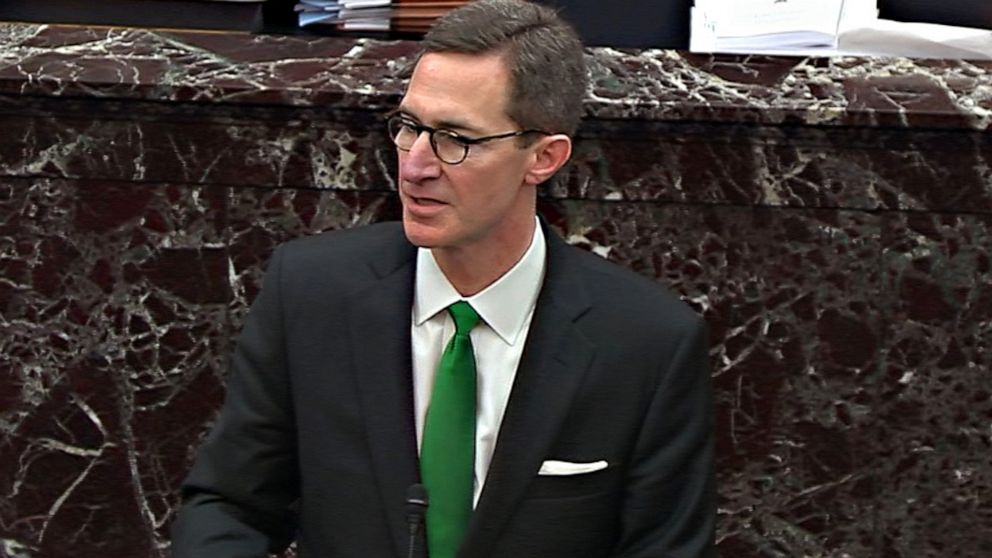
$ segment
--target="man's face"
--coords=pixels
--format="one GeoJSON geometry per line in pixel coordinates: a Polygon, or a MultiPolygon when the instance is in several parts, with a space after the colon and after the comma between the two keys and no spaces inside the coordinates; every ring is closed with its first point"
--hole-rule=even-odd
{"type": "MultiPolygon", "coordinates": [[[[484,251],[513,250],[532,233],[534,213],[534,186],[525,180],[533,155],[532,150],[519,148],[514,137],[471,146],[467,158],[455,166],[440,161],[432,150],[427,132],[422,132],[409,151],[398,150],[399,162],[398,188],[403,208],[403,222],[406,235],[413,244],[452,254],[467,248],[484,251]]],[[[452,131],[466,137],[474,138],[519,130],[519,126],[508,117],[505,109],[509,94],[509,72],[501,58],[496,54],[474,55],[450,53],[427,53],[418,62],[400,107],[400,113],[418,124],[452,131]]]]}

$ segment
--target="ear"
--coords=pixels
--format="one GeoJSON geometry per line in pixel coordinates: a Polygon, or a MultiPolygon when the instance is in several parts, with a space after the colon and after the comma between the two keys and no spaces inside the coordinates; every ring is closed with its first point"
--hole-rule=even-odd
{"type": "Polygon", "coordinates": [[[531,165],[525,176],[525,182],[530,185],[536,186],[550,179],[568,160],[571,154],[572,146],[571,138],[564,134],[553,134],[542,138],[530,148],[533,150],[531,165]]]}

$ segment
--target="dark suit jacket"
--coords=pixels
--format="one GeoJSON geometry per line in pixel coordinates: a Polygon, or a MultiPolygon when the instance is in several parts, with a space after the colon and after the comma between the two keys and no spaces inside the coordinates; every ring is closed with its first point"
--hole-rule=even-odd
{"type": "MultiPolygon", "coordinates": [[[[412,399],[410,324],[416,250],[405,240],[400,223],[389,223],[294,240],[276,251],[233,356],[225,405],[183,488],[185,502],[174,527],[174,556],[214,558],[261,556],[296,539],[302,557],[379,558],[406,556],[407,534],[404,503],[408,486],[419,481],[412,399]]],[[[687,306],[651,281],[566,244],[549,230],[547,271],[485,484],[459,557],[468,558],[693,557],[710,555],[715,521],[711,397],[704,326],[687,306]],[[583,462],[607,460],[610,466],[598,472],[564,477],[538,476],[543,460],[583,462]]]]}

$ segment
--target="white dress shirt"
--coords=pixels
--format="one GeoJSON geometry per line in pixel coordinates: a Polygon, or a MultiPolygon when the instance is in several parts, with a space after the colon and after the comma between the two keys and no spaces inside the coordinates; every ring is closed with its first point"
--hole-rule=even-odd
{"type": "Polygon", "coordinates": [[[535,230],[531,244],[520,260],[500,278],[480,292],[467,298],[460,295],[443,274],[429,249],[418,249],[411,329],[413,367],[414,402],[418,451],[423,437],[423,430],[433,388],[436,370],[445,346],[454,334],[454,324],[446,308],[457,301],[467,300],[482,319],[470,334],[476,359],[477,380],[476,441],[473,503],[477,504],[493,454],[499,429],[518,367],[544,275],[546,264],[546,249],[543,232],[535,216],[535,230]]]}

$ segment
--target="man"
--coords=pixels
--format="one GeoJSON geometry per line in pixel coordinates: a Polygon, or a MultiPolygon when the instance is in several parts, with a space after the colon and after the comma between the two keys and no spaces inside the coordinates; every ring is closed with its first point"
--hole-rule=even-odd
{"type": "Polygon", "coordinates": [[[397,557],[428,552],[431,558],[698,557],[711,553],[714,523],[712,415],[704,329],[698,316],[654,283],[566,244],[536,218],[536,192],[569,158],[586,82],[581,45],[572,30],[547,9],[518,0],[481,0],[449,13],[429,33],[405,95],[387,126],[398,151],[403,224],[384,224],[299,239],[276,250],[233,357],[227,397],[218,421],[183,488],[185,502],[175,525],[174,549],[176,557],[261,557],[295,540],[303,557],[397,557]],[[426,537],[410,536],[405,508],[409,486],[423,483],[428,497],[426,537]]]}

